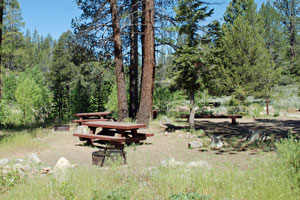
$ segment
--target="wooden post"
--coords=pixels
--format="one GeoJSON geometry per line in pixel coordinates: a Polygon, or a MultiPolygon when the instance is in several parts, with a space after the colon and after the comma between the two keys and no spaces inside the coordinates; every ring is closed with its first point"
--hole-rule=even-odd
{"type": "Polygon", "coordinates": [[[269,114],[269,101],[267,97],[266,99],[266,110],[268,116],[269,114]]]}

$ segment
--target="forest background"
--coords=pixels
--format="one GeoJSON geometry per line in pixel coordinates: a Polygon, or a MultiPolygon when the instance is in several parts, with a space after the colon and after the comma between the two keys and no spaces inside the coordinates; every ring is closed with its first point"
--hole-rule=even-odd
{"type": "Polygon", "coordinates": [[[276,85],[298,84],[299,74],[299,22],[300,2],[296,0],[276,0],[263,3],[258,10],[254,0],[232,0],[227,7],[222,21],[205,21],[213,14],[212,3],[192,0],[171,1],[110,1],[76,0],[76,4],[83,12],[82,16],[72,20],[73,31],[68,30],[62,34],[58,40],[53,39],[51,35],[40,36],[36,29],[32,34],[28,30],[25,34],[20,30],[25,26],[18,0],[5,0],[3,6],[3,21],[1,53],[1,84],[0,123],[2,127],[40,126],[55,121],[69,121],[77,112],[113,111],[116,118],[123,119],[128,117],[147,123],[152,114],[152,109],[156,109],[165,114],[169,114],[172,107],[177,101],[190,99],[190,112],[195,112],[196,105],[203,106],[202,100],[205,95],[220,96],[232,96],[229,104],[232,108],[229,112],[245,112],[241,105],[247,106],[247,96],[258,98],[272,98],[272,88],[276,85]],[[124,78],[116,78],[116,42],[114,25],[120,25],[119,60],[122,64],[119,72],[123,72],[124,78]],[[145,55],[152,55],[152,73],[142,73],[145,68],[145,55]],[[142,97],[142,91],[150,95],[150,101],[145,103],[147,112],[141,112],[141,99],[149,99],[149,97],[142,97]],[[147,44],[154,50],[145,47],[145,36],[153,36],[153,41],[147,44]],[[148,77],[153,86],[144,89],[142,82],[148,77]],[[120,83],[115,83],[123,79],[123,99],[120,99],[120,83]],[[150,11],[150,29],[147,30],[147,11],[150,11]],[[117,18],[112,18],[112,5],[115,5],[117,18]],[[146,115],[139,117],[139,111],[146,115]]]}

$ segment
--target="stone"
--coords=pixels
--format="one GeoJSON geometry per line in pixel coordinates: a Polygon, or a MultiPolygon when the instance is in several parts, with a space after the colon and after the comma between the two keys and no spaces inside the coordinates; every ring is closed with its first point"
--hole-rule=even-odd
{"type": "Polygon", "coordinates": [[[24,159],[15,159],[16,164],[17,163],[21,163],[19,164],[24,163],[24,159]]]}
{"type": "Polygon", "coordinates": [[[37,165],[41,164],[41,160],[39,159],[38,155],[34,153],[35,154],[31,154],[28,158],[29,160],[35,164],[39,164],[37,165]]]}
{"type": "Polygon", "coordinates": [[[42,174],[46,174],[50,172],[51,168],[52,167],[44,167],[46,168],[42,168],[41,172],[42,174]]]}
{"type": "Polygon", "coordinates": [[[67,169],[71,168],[72,166],[70,162],[64,157],[61,157],[57,162],[55,166],[54,167],[54,174],[61,173],[59,172],[65,173],[67,169]]]}
{"type": "Polygon", "coordinates": [[[84,134],[88,134],[89,132],[89,130],[87,126],[79,126],[75,128],[73,132],[75,133],[84,134]]]}
{"type": "Polygon", "coordinates": [[[210,169],[211,167],[211,166],[208,162],[204,161],[200,160],[202,161],[195,161],[189,162],[187,166],[190,167],[200,167],[210,169]]]}
{"type": "Polygon", "coordinates": [[[223,139],[222,137],[218,137],[214,136],[211,138],[211,142],[210,147],[212,149],[216,149],[214,150],[222,148],[224,145],[223,139]]]}
{"type": "Polygon", "coordinates": [[[161,165],[166,166],[170,166],[174,167],[183,165],[185,163],[182,161],[176,161],[175,158],[171,157],[172,158],[169,158],[165,160],[161,161],[161,165]]]}
{"type": "Polygon", "coordinates": [[[298,112],[298,109],[293,108],[289,108],[288,107],[287,112],[292,113],[298,112]]]}
{"type": "Polygon", "coordinates": [[[194,149],[195,148],[199,148],[203,147],[203,143],[199,141],[193,141],[188,143],[188,148],[194,149]]]}
{"type": "Polygon", "coordinates": [[[4,158],[0,160],[0,165],[7,165],[9,161],[7,158],[4,158]]]}
{"type": "Polygon", "coordinates": [[[260,132],[256,131],[251,131],[247,139],[249,142],[250,143],[252,143],[256,141],[263,140],[264,136],[264,134],[260,132]]]}
{"type": "Polygon", "coordinates": [[[171,121],[168,117],[164,116],[159,120],[165,124],[170,124],[171,122],[171,121]]]}

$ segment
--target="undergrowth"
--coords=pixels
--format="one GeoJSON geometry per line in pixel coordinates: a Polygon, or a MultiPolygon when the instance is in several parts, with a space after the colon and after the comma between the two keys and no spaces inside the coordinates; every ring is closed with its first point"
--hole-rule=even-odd
{"type": "Polygon", "coordinates": [[[0,199],[112,199],[168,199],[172,200],[191,199],[273,199],[298,199],[300,194],[299,185],[299,179],[293,175],[299,174],[299,142],[291,139],[278,143],[278,149],[279,155],[276,160],[274,155],[265,155],[255,158],[249,162],[247,168],[239,168],[228,163],[221,166],[215,166],[211,168],[199,167],[173,166],[156,166],[139,171],[133,166],[114,166],[110,168],[98,168],[93,166],[80,167],[70,170],[64,180],[57,180],[52,174],[44,177],[27,178],[23,183],[21,182],[10,189],[10,191],[0,194],[0,199]]]}

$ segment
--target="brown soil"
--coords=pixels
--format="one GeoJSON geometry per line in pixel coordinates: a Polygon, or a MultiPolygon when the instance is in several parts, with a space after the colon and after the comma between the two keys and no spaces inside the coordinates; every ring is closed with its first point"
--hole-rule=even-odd
{"type": "MultiPolygon", "coordinates": [[[[201,151],[201,149],[188,149],[188,142],[198,140],[194,136],[192,139],[185,129],[188,123],[178,122],[174,131],[170,132],[166,135],[164,129],[160,128],[159,124],[155,124],[145,131],[154,133],[156,136],[147,138],[144,144],[128,146],[125,148],[128,164],[139,167],[145,167],[158,164],[162,161],[172,157],[179,161],[189,162],[202,160],[214,165],[224,165],[224,163],[230,163],[241,168],[246,167],[250,160],[255,157],[265,154],[271,155],[275,152],[263,152],[261,150],[233,151],[212,151],[214,150],[201,151]],[[262,152],[261,154],[256,152],[262,152]]],[[[219,135],[221,134],[226,136],[235,135],[242,137],[249,133],[250,130],[261,131],[269,135],[284,136],[290,128],[297,134],[300,130],[300,120],[292,119],[287,120],[283,119],[237,119],[238,125],[231,125],[231,119],[205,119],[197,120],[197,129],[203,129],[207,133],[219,135]]],[[[81,165],[92,165],[92,152],[97,151],[97,147],[84,146],[85,142],[80,141],[77,137],[72,137],[72,129],[76,126],[73,124],[70,131],[66,132],[54,132],[43,138],[48,144],[44,150],[37,152],[40,158],[45,165],[54,166],[58,159],[63,156],[68,159],[71,163],[81,165]]],[[[6,156],[17,157],[24,156],[24,152],[15,152],[6,156]]]]}

